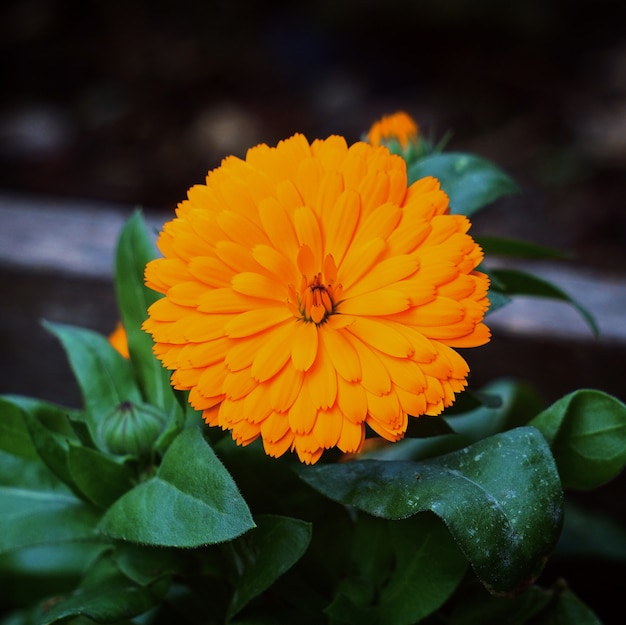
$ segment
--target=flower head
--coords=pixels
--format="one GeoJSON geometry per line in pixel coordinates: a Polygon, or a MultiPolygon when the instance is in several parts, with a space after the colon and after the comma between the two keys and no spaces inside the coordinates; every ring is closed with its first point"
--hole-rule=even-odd
{"type": "Polygon", "coordinates": [[[245,445],[261,436],[267,454],[277,456],[294,449],[303,462],[316,463],[324,449],[337,447],[344,452],[358,452],[364,441],[366,425],[388,441],[400,440],[406,431],[408,415],[439,414],[466,385],[468,365],[453,348],[477,346],[489,341],[489,331],[482,322],[487,306],[488,277],[476,270],[483,253],[467,232],[470,225],[465,216],[448,214],[448,199],[434,178],[424,178],[408,187],[405,161],[383,148],[359,142],[349,147],[341,136],[312,142],[297,134],[273,147],[262,144],[249,150],[244,161],[231,156],[207,175],[206,184],[193,186],[159,236],[158,245],[164,256],[147,264],[146,284],[165,295],[151,306],[144,327],[154,338],[156,356],[173,372],[172,385],[189,392],[189,400],[209,424],[231,430],[234,440],[245,445]]]}
{"type": "Polygon", "coordinates": [[[418,127],[416,123],[407,113],[401,111],[388,116],[384,116],[372,125],[368,133],[367,138],[370,143],[375,146],[384,145],[394,141],[399,143],[402,150],[406,150],[410,144],[416,144],[418,136],[418,127]]]}

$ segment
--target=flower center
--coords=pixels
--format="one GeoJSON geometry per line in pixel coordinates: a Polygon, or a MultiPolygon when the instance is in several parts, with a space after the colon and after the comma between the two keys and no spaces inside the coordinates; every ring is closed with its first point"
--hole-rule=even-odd
{"type": "Polygon", "coordinates": [[[341,284],[336,284],[336,267],[332,255],[327,255],[323,264],[323,271],[315,274],[310,280],[304,270],[306,262],[299,262],[299,268],[303,271],[300,285],[298,290],[292,285],[288,285],[289,297],[287,301],[288,306],[295,316],[307,322],[312,322],[318,325],[324,324],[329,315],[337,313],[336,307],[341,295],[342,288],[341,284]]]}

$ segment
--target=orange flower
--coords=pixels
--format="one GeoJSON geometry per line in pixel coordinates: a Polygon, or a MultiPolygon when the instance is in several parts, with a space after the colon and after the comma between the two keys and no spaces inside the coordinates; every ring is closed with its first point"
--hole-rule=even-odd
{"type": "Polygon", "coordinates": [[[415,121],[405,112],[398,112],[389,116],[384,116],[378,121],[373,124],[368,133],[368,141],[375,146],[384,145],[390,141],[397,141],[400,145],[402,150],[406,150],[410,143],[416,143],[418,136],[418,127],[415,121]]]}
{"type": "Polygon", "coordinates": [[[129,359],[129,352],[126,332],[121,322],[118,322],[113,332],[109,335],[108,339],[110,344],[125,358],[129,359]]]}
{"type": "Polygon", "coordinates": [[[171,370],[174,388],[188,390],[191,405],[202,412],[206,423],[232,430],[232,437],[243,446],[262,436],[265,452],[276,457],[294,449],[302,462],[315,463],[325,449],[336,447],[347,453],[361,450],[367,425],[386,440],[398,441],[406,431],[408,415],[439,414],[466,385],[468,365],[453,348],[477,346],[489,341],[489,332],[482,320],[487,307],[488,278],[475,270],[483,253],[467,232],[470,225],[466,216],[448,214],[448,199],[434,178],[421,179],[407,188],[406,162],[383,148],[359,142],[349,147],[341,136],[309,142],[299,134],[271,148],[263,144],[249,150],[244,161],[231,156],[207,175],[206,184],[193,186],[159,236],[158,245],[164,256],[147,264],[146,284],[166,295],[151,306],[144,327],[154,338],[156,356],[171,370]]]}

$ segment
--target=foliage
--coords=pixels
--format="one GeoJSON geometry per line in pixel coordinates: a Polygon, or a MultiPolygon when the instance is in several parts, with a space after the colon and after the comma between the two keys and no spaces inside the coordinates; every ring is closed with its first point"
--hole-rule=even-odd
{"type": "MultiPolygon", "coordinates": [[[[307,623],[409,625],[413,623],[576,623],[596,625],[599,618],[561,581],[546,589],[539,585],[542,568],[562,538],[571,537],[579,517],[591,526],[604,527],[604,521],[567,512],[563,534],[564,489],[588,491],[620,475],[626,462],[626,407],[616,399],[594,389],[576,391],[546,408],[523,383],[500,379],[477,391],[466,392],[441,419],[419,418],[402,442],[310,467],[288,458],[268,459],[257,446],[235,447],[230,437],[204,427],[153,355],[150,339],[140,328],[155,294],[143,285],[143,267],[156,254],[139,213],[133,214],[121,234],[116,255],[116,284],[121,318],[128,334],[130,360],[122,358],[103,337],[86,329],[46,324],[62,343],[82,391],[84,408],[75,410],[31,398],[6,395],[0,402],[0,580],[10,592],[2,625],[69,623],[201,623],[222,624],[307,623]]],[[[497,166],[471,155],[422,152],[409,165],[409,176],[438,175],[455,211],[470,214],[517,187],[497,166]]],[[[505,270],[491,271],[493,308],[519,293],[571,300],[550,284],[505,270]]],[[[595,535],[595,554],[624,558],[626,539],[620,527],[595,535]],[[617,557],[606,541],[622,541],[617,557]]],[[[545,256],[553,252],[527,243],[492,239],[484,242],[487,252],[545,256]]],[[[591,316],[573,302],[594,328],[591,316]]]]}

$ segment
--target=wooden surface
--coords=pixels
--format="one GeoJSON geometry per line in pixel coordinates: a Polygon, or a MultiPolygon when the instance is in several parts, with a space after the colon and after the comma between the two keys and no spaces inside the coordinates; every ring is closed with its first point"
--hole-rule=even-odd
{"type": "MultiPolygon", "coordinates": [[[[0,311],[0,392],[25,393],[56,401],[69,397],[76,402],[78,396],[60,348],[39,324],[42,319],[87,327],[105,333],[114,327],[117,317],[112,277],[115,245],[119,232],[135,207],[97,203],[89,200],[41,198],[0,194],[0,285],[2,296],[0,311]]],[[[624,397],[623,373],[626,367],[626,277],[601,274],[568,262],[514,264],[553,282],[587,308],[595,317],[601,332],[600,340],[595,338],[577,311],[567,304],[533,298],[521,298],[487,317],[495,337],[487,347],[465,352],[477,384],[499,375],[514,375],[538,384],[549,397],[582,386],[593,386],[624,397]]],[[[148,227],[155,233],[174,213],[146,211],[148,227]]]]}

